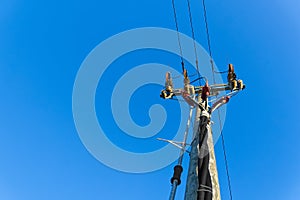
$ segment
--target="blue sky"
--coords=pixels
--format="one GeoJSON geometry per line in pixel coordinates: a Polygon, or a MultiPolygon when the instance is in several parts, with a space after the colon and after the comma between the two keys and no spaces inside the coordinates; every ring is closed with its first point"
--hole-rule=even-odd
{"type": "MultiPolygon", "coordinates": [[[[86,149],[80,140],[74,124],[72,112],[72,91],[75,78],[81,64],[90,51],[102,41],[115,34],[133,28],[153,26],[175,29],[171,1],[138,1],[134,0],[120,1],[38,1],[2,0],[0,4],[0,83],[1,87],[0,120],[0,199],[8,200],[59,199],[124,199],[128,200],[143,199],[167,199],[170,191],[170,179],[174,164],[155,172],[144,174],[129,174],[110,169],[95,159],[86,149]]],[[[239,76],[248,84],[245,91],[231,100],[228,105],[224,133],[234,199],[246,199],[295,200],[300,189],[299,118],[299,106],[300,96],[298,92],[300,39],[299,4],[296,0],[278,1],[213,1],[207,1],[208,18],[214,59],[220,69],[224,69],[229,61],[233,63],[239,76]]],[[[165,104],[171,112],[175,112],[176,104],[171,102],[167,103],[158,98],[160,87],[139,89],[135,95],[131,107],[133,118],[142,125],[147,123],[150,119],[140,116],[148,113],[147,106],[153,102],[165,104]],[[146,89],[150,92],[148,101],[141,101],[146,89]]],[[[157,61],[180,68],[179,58],[148,51],[122,59],[120,63],[128,63],[128,69],[135,64],[157,61]]],[[[191,1],[196,37],[197,41],[207,49],[201,1],[191,1]]],[[[216,155],[218,162],[222,199],[229,199],[221,144],[219,140],[216,146],[216,155]]],[[[177,1],[176,5],[178,13],[180,31],[191,36],[186,1],[177,1]]],[[[181,185],[178,190],[177,199],[182,199],[185,187],[181,185]]],[[[134,141],[126,141],[124,137],[119,144],[141,145],[134,141]]],[[[96,99],[103,101],[110,96],[97,93],[96,99]]],[[[161,145],[153,141],[143,150],[161,145]]],[[[187,168],[187,159],[185,159],[183,177],[185,181],[187,168]]],[[[107,130],[115,130],[115,126],[106,125],[107,130]]],[[[110,87],[109,79],[102,83],[110,87]]],[[[109,77],[115,73],[112,67],[109,77]]]]}

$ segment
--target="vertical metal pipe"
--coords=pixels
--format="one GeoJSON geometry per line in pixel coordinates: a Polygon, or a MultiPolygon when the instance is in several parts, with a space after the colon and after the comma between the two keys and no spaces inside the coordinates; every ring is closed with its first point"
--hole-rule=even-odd
{"type": "Polygon", "coordinates": [[[177,189],[178,181],[177,180],[173,180],[175,181],[173,182],[171,191],[169,200],[174,200],[175,198],[176,191],[177,189]]]}
{"type": "MultiPolygon", "coordinates": [[[[190,123],[191,119],[192,119],[193,109],[194,108],[190,107],[190,110],[188,119],[184,135],[184,137],[181,150],[180,151],[180,155],[178,161],[178,165],[180,166],[182,165],[183,157],[184,154],[186,150],[186,143],[188,135],[190,123]]],[[[174,200],[175,198],[177,187],[180,183],[179,180],[175,179],[172,182],[172,187],[169,200],[174,200]]]]}
{"type": "Polygon", "coordinates": [[[185,131],[184,136],[182,147],[182,148],[180,152],[180,156],[178,160],[178,165],[182,165],[183,157],[184,154],[186,150],[186,143],[188,135],[189,128],[190,126],[190,122],[192,118],[193,108],[190,108],[190,110],[188,120],[187,122],[185,131]]]}

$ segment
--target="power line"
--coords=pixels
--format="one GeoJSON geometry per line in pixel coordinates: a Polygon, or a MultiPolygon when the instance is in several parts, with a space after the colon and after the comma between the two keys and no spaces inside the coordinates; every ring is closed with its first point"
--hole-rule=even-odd
{"type": "Polygon", "coordinates": [[[190,0],[187,0],[188,7],[189,17],[190,24],[192,33],[193,43],[195,56],[196,62],[197,73],[198,75],[199,85],[201,85],[200,80],[200,73],[198,63],[198,58],[196,44],[195,39],[195,35],[193,26],[192,17],[190,2],[190,0]]]}
{"type": "Polygon", "coordinates": [[[203,7],[204,11],[204,17],[206,29],[208,46],[209,54],[212,59],[212,55],[211,46],[210,37],[208,27],[207,17],[207,13],[206,9],[205,0],[202,0],[203,7]]]}
{"type": "MultiPolygon", "coordinates": [[[[212,57],[211,43],[210,38],[208,26],[207,13],[205,2],[205,0],[202,0],[203,7],[204,13],[204,17],[206,29],[206,33],[207,37],[208,47],[210,58],[212,73],[214,84],[216,84],[215,76],[214,73],[222,73],[220,72],[216,72],[214,68],[214,63],[212,57]]],[[[224,156],[225,163],[226,169],[227,178],[228,182],[228,186],[230,195],[230,199],[232,200],[232,192],[230,179],[228,163],[226,154],[225,141],[222,129],[220,113],[220,110],[218,110],[218,116],[219,124],[221,135],[222,141],[222,145],[224,156]]]]}
{"type": "Polygon", "coordinates": [[[211,61],[211,66],[214,74],[215,73],[219,73],[221,74],[229,72],[227,71],[229,70],[223,71],[215,71],[214,65],[212,59],[213,55],[212,57],[211,42],[209,32],[208,23],[207,16],[207,12],[206,7],[205,0],[202,0],[203,8],[204,12],[204,16],[206,31],[208,46],[209,53],[211,61]]]}
{"type": "Polygon", "coordinates": [[[220,128],[222,143],[224,157],[225,163],[226,172],[227,176],[228,186],[230,195],[230,199],[232,200],[232,193],[231,184],[229,172],[229,168],[226,154],[225,141],[222,128],[221,125],[220,111],[218,109],[218,116],[219,120],[220,128]]]}
{"type": "Polygon", "coordinates": [[[182,49],[180,38],[178,24],[176,11],[175,4],[174,0],[172,0],[172,4],[174,16],[175,23],[176,27],[177,35],[178,42],[180,53],[181,58],[182,72],[184,72],[184,63],[182,49]]]}

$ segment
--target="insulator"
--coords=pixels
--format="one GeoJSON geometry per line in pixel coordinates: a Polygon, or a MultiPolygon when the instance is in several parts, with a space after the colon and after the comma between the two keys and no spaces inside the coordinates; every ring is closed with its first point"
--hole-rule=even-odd
{"type": "Polygon", "coordinates": [[[171,177],[171,181],[172,185],[174,181],[177,180],[179,186],[181,184],[181,180],[180,177],[181,179],[181,174],[183,170],[182,166],[180,165],[176,165],[174,168],[174,173],[172,179],[171,177]]]}
{"type": "Polygon", "coordinates": [[[194,95],[195,94],[195,90],[193,85],[187,84],[185,84],[184,89],[187,93],[187,94],[192,95],[194,95]]]}
{"type": "Polygon", "coordinates": [[[229,64],[228,67],[228,72],[234,72],[234,69],[233,64],[229,64]]]}
{"type": "Polygon", "coordinates": [[[239,90],[240,90],[244,89],[244,85],[242,80],[238,80],[238,84],[239,90]]]}

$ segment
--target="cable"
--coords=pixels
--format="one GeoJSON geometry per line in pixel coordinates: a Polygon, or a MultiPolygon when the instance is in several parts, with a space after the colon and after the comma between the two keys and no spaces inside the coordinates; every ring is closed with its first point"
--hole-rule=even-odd
{"type": "Polygon", "coordinates": [[[206,31],[207,40],[208,44],[208,48],[209,52],[210,60],[212,71],[214,84],[216,83],[214,74],[215,70],[214,67],[214,63],[212,59],[212,54],[211,45],[209,31],[208,27],[207,14],[205,2],[205,0],[202,0],[203,8],[204,12],[204,16],[206,31]]]}
{"type": "Polygon", "coordinates": [[[211,42],[210,38],[208,26],[207,13],[205,2],[205,0],[202,0],[203,8],[204,12],[204,16],[206,31],[208,46],[209,53],[210,57],[211,60],[210,60],[213,72],[214,73],[219,73],[221,74],[229,72],[227,71],[229,70],[223,71],[215,71],[215,70],[212,58],[211,42]]]}
{"type": "Polygon", "coordinates": [[[180,38],[178,24],[176,11],[175,4],[174,0],[172,0],[172,4],[174,15],[175,24],[176,26],[177,36],[179,47],[181,59],[182,70],[182,74],[184,71],[184,63],[182,49],[180,38]]]}
{"type": "Polygon", "coordinates": [[[218,73],[221,74],[228,73],[228,70],[224,71],[214,71],[214,73],[218,73]]]}
{"type": "MultiPolygon", "coordinates": [[[[192,83],[196,82],[197,80],[199,80],[199,84],[201,79],[205,79],[205,80],[208,80],[205,77],[200,77],[190,82],[191,85],[192,83]]],[[[201,84],[200,85],[201,85],[201,84]]]]}
{"type": "Polygon", "coordinates": [[[205,0],[202,0],[203,7],[204,11],[204,16],[205,24],[206,28],[207,38],[209,53],[209,54],[212,59],[212,55],[211,46],[209,33],[208,26],[207,17],[207,13],[206,9],[205,0]]]}
{"type": "Polygon", "coordinates": [[[200,78],[200,73],[198,63],[198,58],[196,46],[195,37],[194,29],[193,27],[192,16],[190,4],[190,0],[187,0],[188,8],[189,15],[189,19],[191,27],[193,42],[194,50],[196,61],[197,75],[198,73],[199,86],[201,85],[200,78]]]}
{"type": "Polygon", "coordinates": [[[221,135],[222,143],[223,151],[225,163],[227,178],[229,191],[230,195],[230,199],[232,200],[232,193],[231,184],[229,172],[229,168],[226,154],[225,141],[223,133],[221,126],[221,122],[220,113],[218,109],[218,112],[220,127],[221,135]]]}
{"type": "MultiPolygon", "coordinates": [[[[220,110],[218,110],[218,117],[220,130],[221,134],[223,151],[224,155],[226,170],[227,178],[228,182],[228,186],[230,195],[230,199],[232,200],[232,192],[230,179],[228,163],[226,154],[225,141],[222,129],[221,123],[220,110]]],[[[209,52],[211,65],[213,78],[214,84],[216,84],[215,75],[213,74],[217,72],[215,70],[214,67],[214,63],[212,59],[212,54],[210,38],[209,34],[207,17],[207,13],[206,9],[205,0],[202,0],[203,8],[204,12],[204,16],[206,29],[207,39],[209,52]]]]}

